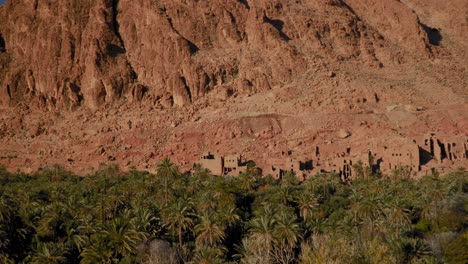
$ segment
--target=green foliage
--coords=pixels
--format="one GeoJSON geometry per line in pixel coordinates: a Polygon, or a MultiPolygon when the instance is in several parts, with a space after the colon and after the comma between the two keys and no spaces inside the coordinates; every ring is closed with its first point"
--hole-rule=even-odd
{"type": "MultiPolygon", "coordinates": [[[[368,166],[364,166],[363,162],[362,161],[358,161],[357,163],[353,165],[353,169],[355,170],[357,179],[358,178],[362,178],[367,179],[372,176],[372,169],[368,166]]],[[[369,156],[371,157],[370,159],[372,160],[371,163],[372,165],[373,158],[373,156],[369,156]]]]}
{"type": "Polygon", "coordinates": [[[449,263],[465,263],[468,259],[468,232],[464,232],[456,235],[456,237],[448,242],[442,245],[442,247],[446,261],[449,263]]]}
{"type": "Polygon", "coordinates": [[[53,166],[33,175],[13,174],[0,167],[0,263],[270,263],[468,263],[468,240],[468,173],[463,169],[446,176],[433,175],[420,179],[408,179],[406,168],[398,168],[388,177],[368,177],[369,168],[356,164],[360,176],[351,184],[343,184],[336,174],[320,174],[301,182],[290,172],[279,181],[270,177],[262,178],[254,164],[250,164],[249,169],[238,177],[216,177],[200,166],[196,166],[191,174],[181,172],[168,158],[159,163],[156,175],[135,170],[123,172],[116,166],[103,167],[97,172],[86,177],[78,177],[57,166],[53,166]]]}

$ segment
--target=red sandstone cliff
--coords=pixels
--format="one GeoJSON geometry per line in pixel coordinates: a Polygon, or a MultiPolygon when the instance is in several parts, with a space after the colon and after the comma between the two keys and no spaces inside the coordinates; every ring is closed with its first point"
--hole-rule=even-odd
{"type": "Polygon", "coordinates": [[[110,160],[125,166],[144,166],[164,155],[175,156],[181,163],[190,164],[204,149],[246,153],[261,159],[266,149],[273,153],[280,148],[307,149],[309,141],[333,142],[333,131],[343,128],[353,131],[350,141],[376,136],[413,135],[433,131],[455,134],[468,133],[466,110],[468,65],[468,7],[466,1],[374,0],[226,0],[199,1],[179,0],[92,0],[70,1],[46,0],[10,0],[0,8],[0,163],[15,168],[24,166],[36,168],[46,164],[67,162],[78,168],[110,160]]]}
{"type": "Polygon", "coordinates": [[[3,103],[30,103],[48,109],[70,109],[80,105],[95,108],[122,98],[142,100],[145,96],[148,100],[170,102],[180,106],[193,101],[221,85],[227,85],[240,92],[253,92],[287,84],[316,67],[313,60],[318,56],[341,61],[358,60],[371,65],[386,65],[398,60],[401,52],[414,53],[424,58],[431,56],[431,45],[417,15],[401,1],[350,0],[304,1],[268,0],[234,1],[128,0],[70,1],[22,0],[9,2],[0,8],[0,32],[3,44],[0,65],[0,98],[3,103]]]}

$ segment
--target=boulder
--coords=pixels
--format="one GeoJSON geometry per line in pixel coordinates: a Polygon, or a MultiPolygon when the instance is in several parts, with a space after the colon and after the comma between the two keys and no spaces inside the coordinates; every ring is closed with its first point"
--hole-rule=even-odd
{"type": "Polygon", "coordinates": [[[351,132],[348,131],[343,129],[341,129],[337,132],[337,136],[342,139],[345,139],[351,136],[351,132]]]}

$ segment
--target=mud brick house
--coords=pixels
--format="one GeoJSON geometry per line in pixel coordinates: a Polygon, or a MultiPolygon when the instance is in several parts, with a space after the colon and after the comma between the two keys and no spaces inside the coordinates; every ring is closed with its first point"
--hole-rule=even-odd
{"type": "Polygon", "coordinates": [[[305,180],[307,176],[310,176],[313,167],[312,164],[312,160],[308,160],[302,161],[292,156],[292,151],[288,150],[289,151],[283,151],[280,158],[271,158],[267,161],[268,165],[264,171],[264,175],[271,175],[274,179],[279,179],[283,177],[285,173],[290,172],[294,173],[297,178],[301,180],[305,180]]]}
{"type": "Polygon", "coordinates": [[[375,163],[377,167],[381,172],[386,174],[390,173],[394,170],[399,167],[408,167],[413,175],[420,170],[420,155],[419,146],[413,141],[409,139],[403,138],[394,138],[381,142],[377,143],[374,148],[375,152],[371,151],[374,158],[375,163]]]}
{"type": "Polygon", "coordinates": [[[199,164],[203,167],[209,170],[212,174],[217,175],[222,175],[223,173],[223,158],[210,153],[211,152],[206,152],[200,157],[199,164]]]}
{"type": "Polygon", "coordinates": [[[199,164],[203,167],[211,171],[211,173],[215,175],[230,176],[237,176],[241,173],[246,171],[247,169],[246,163],[242,161],[241,155],[218,156],[210,153],[211,152],[206,152],[200,157],[199,164]]]}
{"type": "Polygon", "coordinates": [[[461,138],[459,137],[448,137],[444,139],[442,154],[443,153],[445,152],[445,156],[447,160],[452,161],[463,160],[468,158],[468,137],[461,138]]]}
{"type": "Polygon", "coordinates": [[[442,163],[444,156],[444,146],[436,135],[435,133],[428,133],[422,137],[415,140],[418,145],[420,153],[420,157],[421,165],[425,165],[429,162],[442,163]]]}
{"type": "Polygon", "coordinates": [[[246,163],[242,161],[242,157],[239,155],[231,155],[223,157],[224,162],[223,167],[223,175],[230,176],[237,176],[241,173],[246,171],[247,169],[246,163]]]}
{"type": "Polygon", "coordinates": [[[369,161],[369,152],[367,148],[361,149],[353,149],[352,147],[345,144],[325,144],[323,145],[318,145],[313,147],[312,155],[312,159],[315,163],[313,171],[317,173],[320,172],[328,172],[326,173],[334,172],[340,175],[343,181],[354,178],[355,175],[354,166],[360,162],[361,162],[363,167],[370,166],[369,161]]]}
{"type": "MultiPolygon", "coordinates": [[[[380,172],[386,174],[390,174],[395,170],[403,167],[408,169],[409,176],[414,177],[421,175],[436,168],[440,168],[444,164],[468,160],[468,139],[467,135],[459,136],[449,136],[442,139],[434,133],[429,133],[415,139],[411,139],[397,136],[392,138],[376,138],[350,146],[346,141],[325,144],[312,146],[311,151],[308,155],[294,155],[292,150],[283,151],[276,157],[269,157],[262,168],[263,175],[270,175],[279,180],[286,172],[293,172],[301,181],[318,173],[337,173],[343,181],[353,180],[358,177],[356,169],[358,164],[363,168],[369,168],[371,173],[380,172]]],[[[214,175],[237,176],[246,170],[246,164],[240,155],[217,156],[209,153],[202,154],[199,164],[210,170],[214,175]]]]}

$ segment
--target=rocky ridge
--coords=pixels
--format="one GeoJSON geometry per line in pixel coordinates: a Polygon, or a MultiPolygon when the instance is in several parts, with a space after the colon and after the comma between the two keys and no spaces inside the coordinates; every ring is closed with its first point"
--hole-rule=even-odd
{"type": "Polygon", "coordinates": [[[0,10],[0,103],[3,110],[0,118],[0,163],[12,168],[36,169],[52,163],[65,164],[74,170],[86,170],[103,162],[116,162],[125,167],[149,167],[159,158],[169,154],[188,168],[203,150],[234,151],[262,160],[265,148],[273,152],[292,147],[301,152],[307,150],[307,141],[333,141],[333,131],[345,130],[353,135],[341,140],[358,141],[370,136],[406,136],[433,131],[449,134],[466,134],[468,130],[466,113],[468,56],[465,48],[468,42],[467,4],[463,1],[451,1],[450,5],[436,1],[318,0],[246,0],[188,1],[111,0],[68,2],[49,0],[8,1],[0,10]]]}

